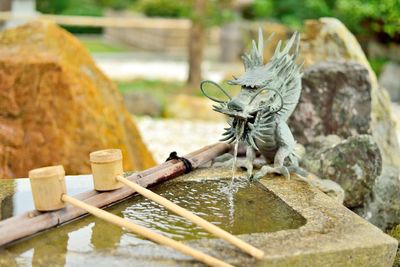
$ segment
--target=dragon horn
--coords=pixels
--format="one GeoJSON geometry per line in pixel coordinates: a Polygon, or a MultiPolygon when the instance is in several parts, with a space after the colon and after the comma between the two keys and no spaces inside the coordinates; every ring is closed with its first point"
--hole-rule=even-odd
{"type": "Polygon", "coordinates": [[[296,31],[289,40],[284,49],[282,52],[282,54],[288,54],[294,43],[297,38],[298,33],[296,31]]]}
{"type": "Polygon", "coordinates": [[[258,36],[259,34],[258,39],[259,37],[258,42],[258,52],[261,64],[263,63],[263,49],[264,51],[263,44],[264,46],[263,37],[263,33],[261,27],[259,27],[258,32],[258,36]]]}

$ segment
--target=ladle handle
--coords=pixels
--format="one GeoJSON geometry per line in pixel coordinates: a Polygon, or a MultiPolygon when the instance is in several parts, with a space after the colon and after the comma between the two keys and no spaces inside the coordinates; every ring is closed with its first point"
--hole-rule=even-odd
{"type": "Polygon", "coordinates": [[[106,221],[126,229],[136,234],[143,236],[148,239],[160,244],[170,247],[182,253],[190,256],[206,264],[212,266],[231,267],[233,266],[220,260],[210,256],[200,251],[194,249],[179,242],[153,232],[146,228],[135,224],[115,215],[93,206],[87,204],[79,200],[65,194],[61,196],[63,201],[83,209],[89,213],[106,221]]]}
{"type": "Polygon", "coordinates": [[[177,214],[187,219],[208,231],[209,232],[239,248],[245,252],[258,259],[262,259],[264,256],[264,252],[256,248],[233,235],[226,231],[218,227],[204,219],[181,207],[161,196],[143,187],[138,184],[127,179],[121,176],[117,176],[116,179],[127,186],[133,189],[138,193],[151,200],[163,206],[177,214]]]}

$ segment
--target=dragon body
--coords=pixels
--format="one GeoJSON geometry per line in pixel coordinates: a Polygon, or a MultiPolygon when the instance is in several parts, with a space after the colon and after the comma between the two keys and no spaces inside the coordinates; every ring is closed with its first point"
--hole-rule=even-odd
{"type": "MultiPolygon", "coordinates": [[[[222,141],[243,143],[246,147],[246,158],[241,167],[246,167],[249,177],[258,179],[270,172],[279,173],[289,178],[290,167],[298,167],[298,162],[294,152],[295,140],[287,124],[287,120],[294,110],[299,100],[301,91],[301,65],[295,64],[299,54],[299,34],[295,32],[282,50],[282,41],[279,42],[271,59],[265,65],[263,58],[263,40],[262,31],[259,29],[259,36],[258,45],[254,40],[251,52],[243,56],[245,72],[241,76],[227,82],[231,84],[241,86],[241,90],[236,96],[232,97],[219,85],[211,81],[203,81],[200,86],[203,94],[219,104],[214,106],[214,110],[228,116],[229,127],[225,128],[222,141]],[[206,83],[211,83],[217,86],[229,99],[224,101],[208,96],[203,88],[206,83]],[[253,162],[257,151],[263,155],[269,164],[263,167],[253,176],[253,162]]],[[[271,40],[272,34],[267,41],[271,40]]]]}

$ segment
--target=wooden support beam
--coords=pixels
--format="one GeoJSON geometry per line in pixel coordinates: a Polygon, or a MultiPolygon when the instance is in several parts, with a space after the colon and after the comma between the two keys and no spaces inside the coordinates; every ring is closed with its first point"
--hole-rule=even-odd
{"type": "MultiPolygon", "coordinates": [[[[0,247],[22,238],[28,237],[37,233],[65,223],[87,214],[84,210],[75,207],[68,204],[66,207],[60,210],[49,212],[32,211],[0,221],[0,232],[2,233],[0,241],[0,247]]],[[[130,175],[127,179],[135,182],[144,187],[147,187],[165,181],[169,180],[185,173],[185,165],[180,161],[172,160],[141,172],[130,175]]],[[[109,192],[99,192],[92,190],[79,194],[74,197],[90,205],[101,208],[107,207],[120,202],[136,192],[128,187],[123,187],[109,192]]],[[[184,156],[191,161],[193,168],[196,168],[211,160],[217,156],[230,151],[230,145],[222,143],[216,143],[184,156]]]]}

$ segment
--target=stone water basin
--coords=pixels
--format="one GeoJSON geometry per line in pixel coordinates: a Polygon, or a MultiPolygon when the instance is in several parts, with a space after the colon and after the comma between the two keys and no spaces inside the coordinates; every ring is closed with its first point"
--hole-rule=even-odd
{"type": "MultiPolygon", "coordinates": [[[[182,241],[207,253],[237,266],[291,266],[296,265],[319,266],[327,264],[333,266],[391,266],[397,245],[395,241],[370,224],[317,190],[300,181],[293,180],[287,181],[278,177],[271,177],[258,183],[249,183],[242,179],[235,183],[238,191],[232,195],[228,194],[230,170],[219,169],[201,169],[154,187],[154,191],[251,243],[267,252],[265,259],[257,262],[221,240],[212,238],[208,233],[182,218],[139,196],[135,196],[108,209],[111,212],[177,240],[182,241]]],[[[3,248],[0,253],[0,266],[122,266],[128,264],[134,266],[201,266],[190,258],[168,248],[159,246],[91,216],[83,218],[3,248]]],[[[12,196],[3,200],[1,207],[2,219],[33,209],[28,179],[20,179],[15,184],[16,191],[12,196]]],[[[91,176],[71,176],[66,178],[68,191],[72,195],[92,189],[91,176]]],[[[9,188],[10,181],[1,181],[1,188],[9,188]]]]}

